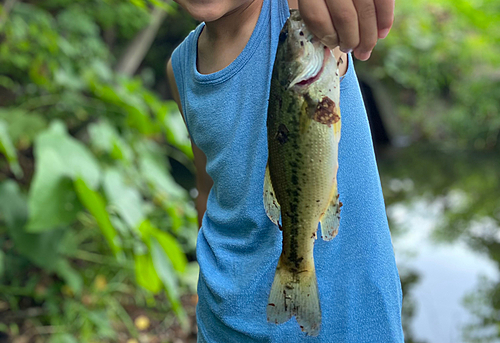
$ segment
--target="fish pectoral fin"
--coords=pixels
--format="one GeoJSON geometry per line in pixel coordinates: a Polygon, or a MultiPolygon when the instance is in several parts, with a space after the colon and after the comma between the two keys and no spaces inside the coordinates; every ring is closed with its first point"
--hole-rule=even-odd
{"type": "Polygon", "coordinates": [[[340,218],[340,209],[342,204],[339,200],[339,196],[337,191],[337,187],[335,184],[333,193],[327,208],[324,214],[320,219],[321,227],[322,239],[326,241],[332,240],[338,233],[340,218]]]}
{"type": "MultiPolygon", "coordinates": [[[[335,139],[337,143],[340,141],[341,131],[341,120],[339,120],[333,124],[334,134],[335,139]]],[[[336,114],[340,119],[340,110],[337,106],[335,109],[336,113],[336,114]]]]}
{"type": "Polygon", "coordinates": [[[276,195],[273,188],[270,175],[269,166],[268,164],[266,167],[264,182],[264,189],[263,198],[265,210],[267,215],[272,222],[277,226],[280,217],[281,211],[280,205],[276,199],[276,195]]]}

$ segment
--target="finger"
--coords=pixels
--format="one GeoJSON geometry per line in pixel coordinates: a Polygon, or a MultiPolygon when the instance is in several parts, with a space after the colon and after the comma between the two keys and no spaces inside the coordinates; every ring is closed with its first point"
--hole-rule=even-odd
{"type": "Polygon", "coordinates": [[[395,4],[394,0],[374,0],[376,10],[378,31],[378,38],[382,39],[387,36],[392,26],[394,19],[394,4],[395,4]]]}
{"type": "Polygon", "coordinates": [[[333,25],[327,5],[324,1],[299,0],[299,11],[301,16],[308,28],[320,41],[331,49],[332,49],[339,45],[338,37],[333,25]]]}
{"type": "Polygon", "coordinates": [[[361,60],[366,60],[370,57],[371,53],[377,42],[378,38],[378,33],[376,11],[373,0],[353,0],[358,14],[359,30],[360,41],[358,46],[354,50],[355,57],[361,60]]]}
{"type": "Polygon", "coordinates": [[[359,32],[358,17],[355,6],[352,1],[324,0],[327,4],[333,24],[339,38],[340,49],[344,52],[348,53],[357,47],[359,43],[359,32]]]}

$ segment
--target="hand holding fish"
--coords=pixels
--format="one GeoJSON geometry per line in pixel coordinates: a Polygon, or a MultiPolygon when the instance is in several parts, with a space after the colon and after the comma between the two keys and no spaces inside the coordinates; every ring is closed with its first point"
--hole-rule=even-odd
{"type": "Polygon", "coordinates": [[[331,48],[339,46],[342,51],[347,53],[353,51],[356,58],[360,60],[367,60],[376,44],[378,39],[384,39],[391,29],[394,17],[394,0],[298,0],[299,11],[304,21],[312,33],[319,38],[326,45],[331,48]]]}

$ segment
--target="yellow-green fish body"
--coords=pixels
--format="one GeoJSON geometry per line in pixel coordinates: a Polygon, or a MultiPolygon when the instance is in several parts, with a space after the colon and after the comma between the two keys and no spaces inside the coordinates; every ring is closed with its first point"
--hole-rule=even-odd
{"type": "Polygon", "coordinates": [[[267,307],[268,320],[277,324],[285,322],[295,315],[300,326],[309,335],[318,335],[321,323],[321,314],[313,255],[313,249],[317,234],[318,224],[321,220],[322,238],[330,241],[338,232],[340,208],[337,189],[338,145],[340,138],[339,79],[337,62],[331,51],[314,38],[304,25],[297,11],[291,11],[291,15],[281,32],[272,78],[267,123],[269,156],[264,185],[264,202],[269,218],[281,227],[283,235],[283,249],[278,264],[267,307]]]}

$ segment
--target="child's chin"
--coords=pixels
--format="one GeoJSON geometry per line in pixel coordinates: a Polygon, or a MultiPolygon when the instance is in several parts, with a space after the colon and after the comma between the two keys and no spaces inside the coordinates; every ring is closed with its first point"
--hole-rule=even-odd
{"type": "Polygon", "coordinates": [[[192,17],[197,21],[210,22],[214,21],[220,18],[225,15],[225,10],[222,6],[214,4],[205,5],[205,6],[198,4],[191,4],[190,1],[183,1],[179,2],[185,9],[190,15],[192,17]]]}

